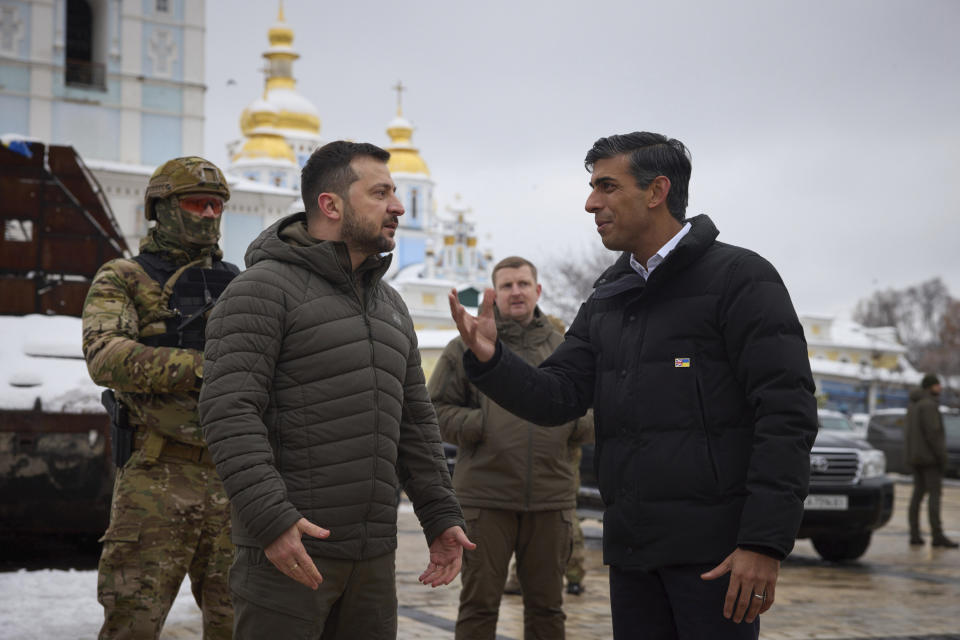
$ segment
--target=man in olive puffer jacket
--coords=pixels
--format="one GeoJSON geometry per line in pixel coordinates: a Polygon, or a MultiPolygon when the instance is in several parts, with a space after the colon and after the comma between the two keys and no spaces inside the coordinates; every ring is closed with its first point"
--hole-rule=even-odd
{"type": "Polygon", "coordinates": [[[251,244],[246,256],[247,267],[224,292],[208,323],[200,412],[204,435],[231,502],[233,539],[239,549],[229,577],[235,610],[235,638],[308,637],[395,638],[397,630],[395,571],[397,486],[403,486],[412,501],[430,547],[430,562],[419,580],[434,587],[451,582],[459,571],[463,547],[471,548],[445,463],[436,417],[426,389],[413,324],[399,293],[381,281],[389,262],[399,217],[404,213],[386,163],[390,154],[374,145],[338,141],[317,149],[303,168],[301,183],[306,212],[287,217],[268,228],[251,244]]]}

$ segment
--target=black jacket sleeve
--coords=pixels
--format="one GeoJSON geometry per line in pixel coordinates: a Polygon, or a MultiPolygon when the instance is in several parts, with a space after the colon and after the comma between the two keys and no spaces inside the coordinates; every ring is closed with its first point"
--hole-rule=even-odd
{"type": "Polygon", "coordinates": [[[589,301],[583,305],[561,344],[539,367],[535,368],[526,363],[498,340],[494,357],[488,363],[480,363],[469,349],[464,353],[464,367],[471,381],[484,393],[510,412],[533,423],[545,426],[563,425],[584,415],[592,405],[595,374],[595,355],[589,340],[589,301]]]}
{"type": "Polygon", "coordinates": [[[721,309],[721,325],[729,360],[745,392],[747,401],[754,413],[754,435],[746,485],[748,496],[742,513],[737,543],[740,547],[771,547],[785,557],[792,548],[803,513],[803,503],[809,484],[809,454],[818,428],[814,390],[805,338],[787,290],[773,266],[756,254],[748,253],[731,270],[721,309]]]}

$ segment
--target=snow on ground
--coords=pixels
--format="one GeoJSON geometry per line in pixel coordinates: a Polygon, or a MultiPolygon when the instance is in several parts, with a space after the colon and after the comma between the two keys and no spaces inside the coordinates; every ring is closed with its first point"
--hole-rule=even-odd
{"type": "MultiPolygon", "coordinates": [[[[96,598],[97,574],[95,570],[55,570],[45,569],[34,571],[20,570],[16,572],[0,573],[0,636],[6,640],[46,640],[50,638],[61,640],[84,640],[96,638],[103,620],[103,610],[96,598]]],[[[201,637],[201,616],[190,592],[189,580],[185,579],[166,622],[161,640],[169,640],[201,637]]]]}
{"type": "MultiPolygon", "coordinates": [[[[96,638],[103,620],[103,610],[96,598],[97,570],[22,570],[0,573],[0,637],[4,640],[86,640],[96,638]]],[[[196,640],[202,636],[201,614],[193,599],[189,578],[185,578],[164,626],[160,640],[196,640]]],[[[412,505],[405,498],[398,509],[405,513],[413,513],[412,505]]]]}

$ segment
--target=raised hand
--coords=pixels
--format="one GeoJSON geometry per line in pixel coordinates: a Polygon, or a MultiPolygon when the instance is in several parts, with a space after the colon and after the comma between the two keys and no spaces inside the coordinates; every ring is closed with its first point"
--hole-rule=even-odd
{"type": "Polygon", "coordinates": [[[449,584],[459,572],[462,562],[462,553],[464,548],[472,551],[477,546],[469,540],[461,527],[454,526],[447,529],[430,544],[430,558],[427,568],[418,578],[421,583],[435,587],[449,584]]]}
{"type": "Polygon", "coordinates": [[[488,362],[495,353],[497,337],[496,323],[493,310],[495,295],[493,288],[487,288],[484,292],[483,299],[477,317],[470,315],[459,301],[456,290],[452,289],[448,296],[452,317],[465,344],[481,362],[488,362]]]}
{"type": "Polygon", "coordinates": [[[323,579],[317,567],[307,552],[301,540],[303,534],[318,538],[325,538],[330,535],[330,531],[320,527],[305,518],[301,518],[286,531],[274,540],[264,551],[266,556],[277,569],[289,577],[312,589],[316,590],[323,579]]]}

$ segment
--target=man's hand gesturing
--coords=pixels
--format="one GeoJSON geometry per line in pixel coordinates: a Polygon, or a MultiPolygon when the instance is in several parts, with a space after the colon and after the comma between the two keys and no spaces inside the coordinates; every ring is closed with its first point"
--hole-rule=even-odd
{"type": "Polygon", "coordinates": [[[418,578],[421,583],[435,587],[449,584],[459,572],[462,562],[462,553],[464,548],[472,551],[477,546],[469,540],[461,527],[453,525],[433,540],[430,546],[430,560],[426,569],[418,578]]]}
{"type": "Polygon", "coordinates": [[[305,518],[301,518],[282,534],[273,541],[264,551],[266,556],[277,569],[289,577],[312,589],[316,590],[323,579],[317,567],[307,552],[301,540],[303,534],[316,538],[325,538],[330,535],[330,531],[320,527],[305,518]]]}
{"type": "Polygon", "coordinates": [[[488,362],[495,353],[497,337],[496,323],[493,308],[495,294],[493,289],[487,288],[484,292],[483,299],[477,317],[470,315],[459,301],[456,289],[452,289],[448,296],[452,317],[465,344],[481,362],[488,362]]]}

